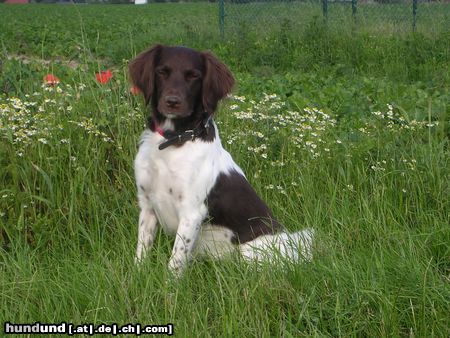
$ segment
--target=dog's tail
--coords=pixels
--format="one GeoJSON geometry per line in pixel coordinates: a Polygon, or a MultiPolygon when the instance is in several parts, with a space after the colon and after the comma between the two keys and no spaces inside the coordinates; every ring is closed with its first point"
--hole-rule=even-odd
{"type": "Polygon", "coordinates": [[[292,262],[312,261],[312,257],[314,234],[314,229],[308,228],[294,233],[281,232],[276,234],[260,236],[254,240],[241,245],[240,246],[240,250],[243,257],[246,261],[269,262],[273,263],[286,260],[292,262]]]}

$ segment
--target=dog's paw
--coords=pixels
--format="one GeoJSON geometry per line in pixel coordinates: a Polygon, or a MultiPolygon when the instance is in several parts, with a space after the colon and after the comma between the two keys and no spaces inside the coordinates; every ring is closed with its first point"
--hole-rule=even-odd
{"type": "Polygon", "coordinates": [[[169,273],[170,271],[171,275],[177,278],[181,277],[183,273],[185,266],[185,265],[182,260],[175,258],[171,258],[168,265],[169,273]]]}
{"type": "Polygon", "coordinates": [[[143,258],[139,257],[136,255],[134,258],[134,263],[136,266],[140,266],[141,265],[143,260],[141,259],[143,258]]]}
{"type": "Polygon", "coordinates": [[[146,254],[146,250],[145,246],[139,244],[136,250],[136,256],[135,254],[134,261],[135,265],[140,265],[144,261],[146,254]]]}
{"type": "Polygon", "coordinates": [[[145,259],[146,255],[144,250],[138,250],[134,258],[134,262],[136,266],[138,266],[142,265],[145,259]]]}

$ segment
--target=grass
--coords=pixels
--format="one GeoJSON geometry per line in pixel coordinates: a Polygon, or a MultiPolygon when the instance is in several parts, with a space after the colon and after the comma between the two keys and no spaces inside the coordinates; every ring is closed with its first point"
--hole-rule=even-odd
{"type": "Polygon", "coordinates": [[[288,23],[259,37],[250,30],[238,39],[221,40],[210,27],[217,12],[214,4],[135,6],[1,6],[2,54],[0,112],[0,318],[15,323],[39,322],[173,324],[176,336],[448,336],[450,286],[449,172],[448,127],[449,118],[448,31],[411,34],[352,33],[345,27],[336,32],[310,16],[300,34],[288,23]],[[140,97],[130,95],[126,71],[127,60],[154,40],[213,50],[233,69],[239,84],[233,97],[224,102],[217,116],[223,144],[243,168],[255,189],[271,206],[276,216],[291,230],[313,227],[317,234],[315,257],[312,263],[281,268],[248,266],[237,259],[195,262],[181,279],[173,284],[166,268],[173,240],[160,233],[151,254],[139,270],[133,265],[138,215],[132,163],[146,114],[140,97]],[[94,73],[107,68],[113,69],[113,79],[105,85],[96,84],[94,73]],[[42,77],[51,71],[62,80],[57,87],[42,86],[42,77]],[[13,29],[14,23],[24,25],[24,30],[13,29]]]}

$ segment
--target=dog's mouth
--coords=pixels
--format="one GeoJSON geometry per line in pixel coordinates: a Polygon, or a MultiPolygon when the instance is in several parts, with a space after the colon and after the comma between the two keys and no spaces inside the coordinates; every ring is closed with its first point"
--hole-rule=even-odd
{"type": "Polygon", "coordinates": [[[164,109],[166,110],[160,110],[160,113],[165,117],[169,119],[178,119],[185,118],[192,115],[194,113],[190,111],[182,111],[168,110],[164,109]]]}
{"type": "Polygon", "coordinates": [[[183,118],[191,115],[191,113],[186,113],[182,114],[178,113],[162,112],[161,112],[163,116],[169,119],[174,120],[183,118]]]}

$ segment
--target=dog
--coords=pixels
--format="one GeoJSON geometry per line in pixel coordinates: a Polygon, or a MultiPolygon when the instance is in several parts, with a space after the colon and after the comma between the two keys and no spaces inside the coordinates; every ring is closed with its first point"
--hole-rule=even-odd
{"type": "Polygon", "coordinates": [[[312,228],[289,234],[274,217],[270,209],[250,185],[241,169],[233,160],[230,154],[222,147],[217,126],[213,119],[219,101],[231,93],[235,80],[229,68],[210,52],[200,52],[185,47],[156,45],[136,56],[129,64],[129,72],[132,84],[140,90],[150,111],[146,129],[142,135],[134,165],[140,211],[136,262],[141,262],[154,241],[158,223],[164,228],[165,232],[176,235],[168,269],[176,275],[180,275],[195,254],[207,254],[217,259],[237,250],[248,261],[271,261],[278,255],[293,260],[311,260],[312,228]]]}

